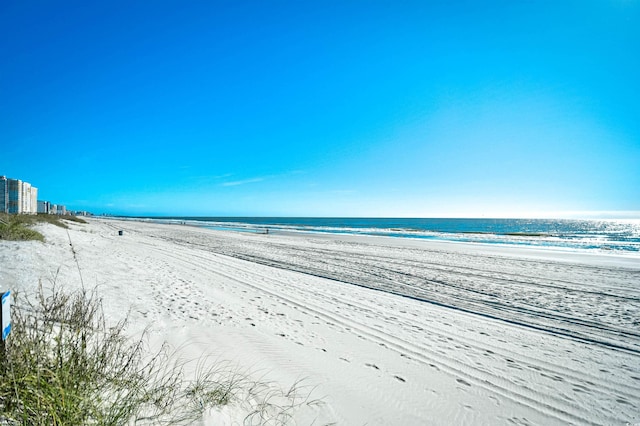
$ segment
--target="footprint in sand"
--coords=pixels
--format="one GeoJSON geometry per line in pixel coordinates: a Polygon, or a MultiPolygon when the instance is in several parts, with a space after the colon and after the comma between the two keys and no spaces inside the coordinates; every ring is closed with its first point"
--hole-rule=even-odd
{"type": "Polygon", "coordinates": [[[457,378],[456,380],[457,382],[466,386],[471,387],[471,384],[464,380],[465,379],[457,378]]]}

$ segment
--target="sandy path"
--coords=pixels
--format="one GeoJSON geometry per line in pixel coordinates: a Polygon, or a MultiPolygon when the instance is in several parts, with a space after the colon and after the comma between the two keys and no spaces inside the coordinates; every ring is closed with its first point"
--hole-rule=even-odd
{"type": "MultiPolygon", "coordinates": [[[[181,226],[92,220],[90,225],[73,225],[69,233],[58,228],[46,227],[47,244],[0,242],[0,283],[28,291],[41,278],[52,277],[59,267],[58,281],[78,285],[81,272],[85,285],[99,285],[109,310],[116,317],[130,309],[140,328],[151,324],[156,335],[188,349],[194,357],[202,353],[230,360],[286,387],[301,377],[316,388],[312,394],[324,403],[303,406],[296,415],[299,424],[477,424],[621,424],[640,421],[640,339],[637,332],[640,319],[640,259],[509,250],[460,244],[392,241],[388,239],[217,232],[181,226]]],[[[227,420],[240,424],[242,418],[236,413],[227,420]]]]}

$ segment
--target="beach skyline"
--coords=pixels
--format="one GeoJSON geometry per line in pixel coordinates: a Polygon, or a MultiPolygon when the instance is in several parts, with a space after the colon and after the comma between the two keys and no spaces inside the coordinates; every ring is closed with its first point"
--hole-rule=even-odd
{"type": "Polygon", "coordinates": [[[140,4],[101,1],[4,5],[0,13],[0,53],[4,59],[0,84],[0,174],[31,182],[45,195],[72,209],[119,215],[381,217],[529,217],[640,218],[640,59],[634,54],[640,47],[640,6],[637,2],[539,3],[518,4],[493,2],[479,4],[420,2],[214,2],[185,4],[169,1],[140,4]]]}

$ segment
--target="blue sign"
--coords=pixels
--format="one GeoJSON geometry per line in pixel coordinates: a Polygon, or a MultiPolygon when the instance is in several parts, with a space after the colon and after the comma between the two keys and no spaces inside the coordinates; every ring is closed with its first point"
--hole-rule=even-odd
{"type": "Polygon", "coordinates": [[[1,314],[2,340],[6,340],[7,336],[10,334],[11,330],[10,308],[11,302],[10,291],[1,294],[1,303],[0,308],[1,314]]]}

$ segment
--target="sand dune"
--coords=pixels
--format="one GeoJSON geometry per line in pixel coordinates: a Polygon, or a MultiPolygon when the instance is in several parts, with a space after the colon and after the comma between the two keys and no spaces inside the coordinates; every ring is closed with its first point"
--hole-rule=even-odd
{"type": "MultiPolygon", "coordinates": [[[[640,258],[383,238],[274,233],[263,235],[206,230],[187,226],[93,219],[86,225],[72,225],[69,231],[51,226],[42,227],[47,243],[0,242],[0,285],[28,293],[39,283],[56,279],[67,286],[98,286],[109,314],[117,319],[130,311],[137,328],[151,327],[152,335],[187,350],[190,355],[229,360],[259,378],[275,382],[284,388],[302,378],[313,396],[295,414],[296,424],[392,425],[419,424],[626,424],[640,421],[640,258]]],[[[240,409],[227,408],[207,414],[203,424],[241,424],[245,413],[240,409]]]]}

